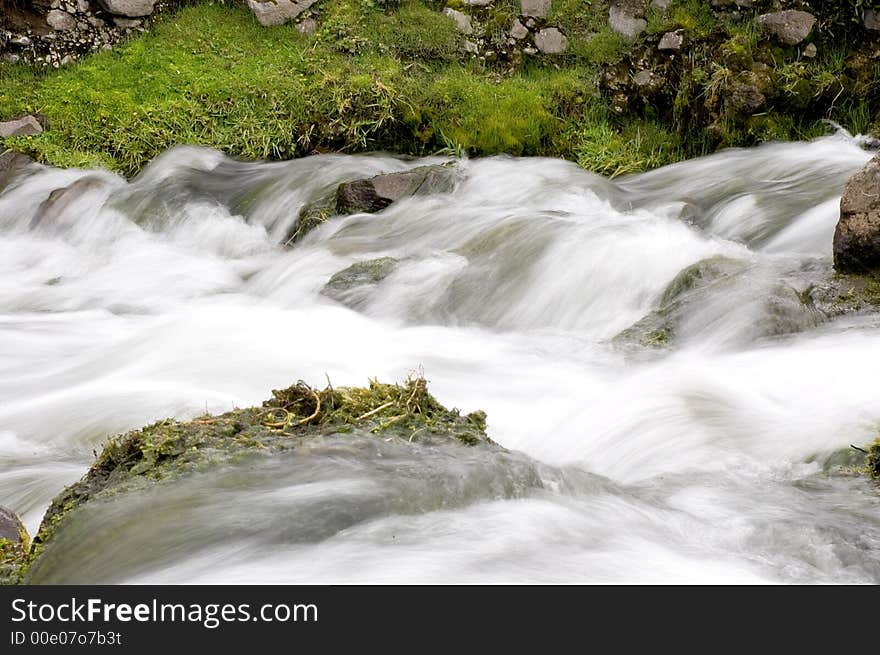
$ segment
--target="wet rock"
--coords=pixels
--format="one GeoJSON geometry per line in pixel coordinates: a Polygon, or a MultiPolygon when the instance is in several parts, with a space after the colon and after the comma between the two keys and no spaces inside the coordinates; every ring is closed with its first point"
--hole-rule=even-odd
{"type": "Polygon", "coordinates": [[[517,40],[525,39],[528,35],[529,31],[527,27],[521,23],[519,19],[515,19],[512,27],[510,31],[511,37],[517,40]]]}
{"type": "Polygon", "coordinates": [[[556,27],[541,29],[535,36],[535,45],[538,50],[544,54],[560,54],[564,52],[568,49],[568,39],[556,27]]]}
{"type": "Polygon", "coordinates": [[[840,216],[834,236],[833,245],[834,265],[838,271],[848,273],[866,273],[880,271],[880,155],[870,161],[847,182],[841,199],[840,216]]]}
{"type": "Polygon", "coordinates": [[[76,20],[67,12],[55,9],[48,12],[46,20],[50,27],[58,31],[68,31],[76,29],[76,20]]]}
{"type": "Polygon", "coordinates": [[[22,153],[9,150],[0,153],[0,173],[5,173],[21,169],[33,162],[32,158],[22,153]]]}
{"type": "Polygon", "coordinates": [[[438,166],[425,166],[402,172],[379,175],[369,179],[357,180],[339,185],[336,196],[336,209],[339,214],[372,213],[380,211],[403,197],[449,191],[454,185],[456,171],[450,167],[438,166]]]}
{"type": "Polygon", "coordinates": [[[609,25],[615,31],[631,39],[635,38],[645,30],[647,26],[647,22],[644,18],[644,3],[640,0],[615,0],[611,5],[609,9],[609,25]]]}
{"type": "Polygon", "coordinates": [[[140,568],[131,555],[155,563],[159,552],[179,559],[182,531],[188,552],[229,544],[230,535],[242,532],[240,517],[217,511],[213,499],[231,482],[230,474],[247,488],[264,489],[265,476],[283,476],[284,485],[319,483],[329,489],[354,470],[375,471],[387,467],[389,483],[364,485],[344,504],[328,503],[326,494],[305,506],[299,500],[281,527],[274,511],[262,514],[255,524],[253,512],[247,528],[255,533],[280,528],[266,543],[319,542],[348,527],[391,514],[418,513],[468,504],[483,498],[515,497],[542,484],[531,460],[501,448],[486,436],[486,413],[477,410],[468,414],[444,407],[429,392],[424,378],[414,377],[394,385],[371,381],[367,388],[334,387],[312,388],[302,382],[277,390],[260,406],[236,409],[221,415],[204,415],[190,422],[164,420],[110,439],[85,476],[62,491],[50,505],[33,540],[36,548],[25,581],[31,584],[54,582],[98,582],[131,575],[140,568]],[[183,524],[201,523],[208,513],[214,516],[211,529],[196,536],[190,531],[160,521],[176,517],[183,524]],[[510,492],[499,491],[485,476],[497,466],[510,492]],[[115,571],[108,566],[110,552],[122,553],[115,571]],[[181,507],[202,507],[199,513],[179,512],[181,507]],[[121,549],[118,539],[123,535],[128,541],[121,549]],[[452,494],[436,491],[452,487],[452,494]]]}
{"type": "Polygon", "coordinates": [[[521,15],[539,18],[546,18],[549,12],[551,5],[551,0],[520,0],[521,15]]]}
{"type": "Polygon", "coordinates": [[[683,44],[683,32],[680,30],[672,32],[666,32],[661,39],[658,45],[658,51],[679,51],[683,44]]]}
{"type": "Polygon", "coordinates": [[[40,204],[30,223],[32,229],[44,224],[50,224],[59,218],[72,203],[81,198],[83,194],[96,190],[106,185],[106,181],[98,177],[86,176],[65,187],[53,190],[47,199],[40,204]]]}
{"type": "Polygon", "coordinates": [[[455,24],[457,29],[464,34],[470,34],[474,31],[471,22],[471,17],[459,11],[449,8],[445,8],[442,13],[449,17],[455,24]]]}
{"type": "Polygon", "coordinates": [[[33,115],[27,115],[22,117],[8,121],[0,122],[0,138],[5,138],[17,136],[28,136],[42,133],[44,129],[38,118],[33,115]]]}
{"type": "Polygon", "coordinates": [[[864,11],[863,24],[867,30],[876,31],[880,31],[880,10],[876,10],[867,9],[864,11]]]}
{"type": "Polygon", "coordinates": [[[364,290],[376,286],[396,269],[399,261],[390,257],[385,257],[352,264],[347,268],[334,274],[320,292],[324,295],[356,309],[362,304],[364,290]]]}
{"type": "Polygon", "coordinates": [[[290,21],[312,6],[318,0],[247,0],[247,4],[259,23],[263,26],[281,25],[290,21]]]}
{"type": "Polygon", "coordinates": [[[152,13],[158,0],[98,0],[99,4],[107,11],[112,14],[131,18],[147,16],[152,13]]]}
{"type": "Polygon", "coordinates": [[[787,45],[796,45],[803,41],[810,33],[816,21],[816,17],[807,12],[798,10],[785,10],[761,15],[758,20],[763,31],[787,45]]]}

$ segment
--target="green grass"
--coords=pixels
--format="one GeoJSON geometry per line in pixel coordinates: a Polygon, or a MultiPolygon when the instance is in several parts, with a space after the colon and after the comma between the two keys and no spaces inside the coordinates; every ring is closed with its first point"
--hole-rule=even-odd
{"type": "MultiPolygon", "coordinates": [[[[595,172],[618,176],[708,152],[710,140],[703,129],[711,112],[701,107],[734,71],[726,66],[711,68],[720,47],[725,64],[746,70],[752,64],[758,36],[753,20],[720,27],[705,2],[682,0],[668,13],[649,12],[649,32],[681,27],[693,43],[681,78],[664,93],[667,107],[635,104],[623,114],[615,114],[599,89],[605,68],[614,63],[626,69],[625,59],[644,45],[643,39],[631,44],[607,27],[607,2],[596,0],[554,0],[549,21],[561,27],[570,40],[570,52],[551,60],[526,58],[514,72],[482,62],[462,52],[463,37],[440,11],[442,0],[337,0],[316,5],[320,15],[317,35],[301,35],[294,25],[262,28],[242,3],[217,0],[191,5],[159,18],[148,33],[58,70],[38,72],[24,65],[0,64],[0,119],[27,112],[46,113],[53,127],[42,135],[9,139],[2,145],[28,152],[46,163],[67,167],[103,166],[127,175],[135,174],[152,158],[176,144],[205,145],[242,159],[287,159],[319,151],[361,152],[380,149],[421,156],[435,152],[564,156],[595,172]],[[698,41],[724,27],[717,44],[698,41]]],[[[871,102],[834,97],[844,66],[843,49],[828,48],[813,62],[789,61],[779,67],[780,84],[792,106],[807,83],[803,104],[810,111],[827,100],[833,107],[824,115],[865,132],[876,118],[871,102]]],[[[748,145],[762,139],[794,138],[821,131],[817,124],[778,110],[736,126],[722,117],[724,139],[714,145],[748,145]]],[[[497,0],[491,8],[469,9],[490,41],[509,27],[518,5],[517,0],[497,0]]],[[[877,84],[868,74],[863,85],[872,94],[877,84]]]]}
{"type": "Polygon", "coordinates": [[[207,145],[244,159],[289,158],[324,149],[355,152],[383,148],[419,154],[431,153],[452,143],[473,154],[539,154],[551,149],[562,120],[555,113],[563,97],[576,95],[581,74],[574,70],[528,72],[500,80],[457,56],[459,37],[448,18],[415,2],[405,3],[396,14],[389,15],[352,0],[328,6],[318,35],[302,36],[293,25],[261,28],[245,8],[210,3],[184,8],[139,38],[56,71],[40,74],[25,66],[0,66],[0,117],[29,111],[47,113],[53,128],[43,135],[8,140],[8,145],[31,152],[44,161],[61,166],[101,165],[130,175],[167,148],[180,143],[207,145]]]}

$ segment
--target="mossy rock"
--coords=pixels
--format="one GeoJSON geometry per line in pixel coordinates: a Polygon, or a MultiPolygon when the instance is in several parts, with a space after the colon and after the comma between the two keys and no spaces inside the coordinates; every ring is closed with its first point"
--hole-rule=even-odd
{"type": "Polygon", "coordinates": [[[0,586],[19,584],[22,580],[27,570],[30,547],[30,540],[29,535],[20,517],[14,512],[4,507],[0,507],[0,586]]]}
{"type": "Polygon", "coordinates": [[[358,262],[334,274],[320,292],[324,295],[354,308],[358,307],[362,304],[364,293],[374,288],[398,268],[399,261],[389,256],[370,260],[358,262]]]}
{"type": "MultiPolygon", "coordinates": [[[[401,384],[384,384],[373,380],[367,388],[346,387],[315,389],[302,382],[274,392],[260,407],[237,409],[221,415],[205,415],[190,421],[163,420],[111,439],[83,478],[56,496],[45,515],[28,556],[4,547],[4,564],[9,558],[9,571],[3,570],[10,583],[32,580],[31,572],[41,569],[45,554],[62,530],[77,536],[79,516],[100,516],[100,509],[120,499],[148,497],[159,490],[187,484],[189,480],[238,467],[250,468],[256,460],[268,467],[274,458],[295,457],[309,451],[337,448],[348,439],[362,449],[366,441],[397,444],[396,449],[486,447],[494,453],[506,453],[486,436],[486,414],[480,411],[463,416],[458,410],[445,408],[428,392],[425,378],[414,377],[401,384]]],[[[44,566],[49,570],[65,559],[56,547],[44,566]]]]}

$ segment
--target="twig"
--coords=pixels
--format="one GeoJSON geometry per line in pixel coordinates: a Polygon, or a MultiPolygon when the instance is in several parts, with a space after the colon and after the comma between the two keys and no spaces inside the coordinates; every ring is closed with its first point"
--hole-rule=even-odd
{"type": "Polygon", "coordinates": [[[362,415],[354,420],[359,421],[369,417],[393,405],[396,401],[392,400],[362,415]]]}
{"type": "Polygon", "coordinates": [[[309,387],[308,388],[311,393],[312,393],[315,398],[316,402],[316,408],[312,415],[299,421],[296,425],[301,425],[309,422],[318,416],[321,409],[321,402],[319,394],[309,387]]]}
{"type": "Polygon", "coordinates": [[[862,448],[861,448],[852,444],[850,444],[850,447],[867,455],[870,453],[862,448]]]}

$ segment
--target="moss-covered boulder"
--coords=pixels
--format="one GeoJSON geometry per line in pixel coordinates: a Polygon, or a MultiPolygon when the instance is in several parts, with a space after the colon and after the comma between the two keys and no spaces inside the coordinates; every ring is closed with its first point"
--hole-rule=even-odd
{"type": "Polygon", "coordinates": [[[279,530],[287,543],[321,539],[348,525],[391,512],[413,513],[471,502],[485,496],[511,497],[542,484],[529,459],[496,446],[486,435],[486,414],[478,411],[467,415],[443,407],[428,391],[425,379],[415,376],[400,384],[383,384],[373,380],[367,388],[331,387],[316,389],[302,382],[271,393],[273,397],[259,406],[184,421],[164,420],[111,439],[83,478],[57,495],[43,518],[31,552],[16,576],[29,583],[117,581],[157,558],[172,558],[206,547],[219,547],[244,529],[241,516],[249,516],[258,531],[260,507],[225,505],[224,493],[233,485],[249,490],[285,479],[282,488],[326,484],[327,493],[312,495],[285,519],[266,509],[266,530],[279,530]],[[384,485],[361,483],[358,493],[333,502],[333,490],[358,474],[372,480],[376,470],[385,471],[384,485]]]}

